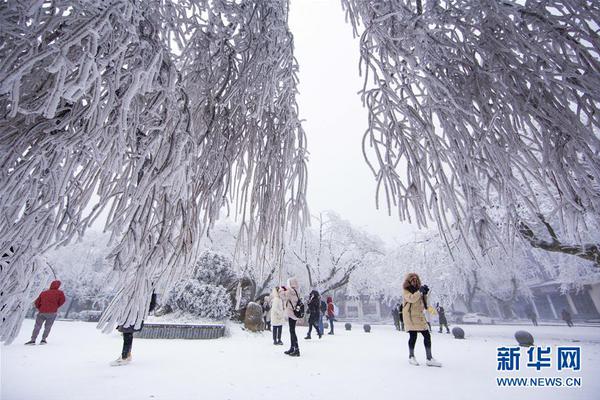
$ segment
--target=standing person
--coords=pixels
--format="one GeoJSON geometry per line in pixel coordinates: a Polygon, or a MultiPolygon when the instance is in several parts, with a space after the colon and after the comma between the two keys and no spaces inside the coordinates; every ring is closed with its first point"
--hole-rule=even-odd
{"type": "Polygon", "coordinates": [[[401,331],[405,331],[405,326],[403,316],[403,304],[400,304],[399,311],[399,318],[401,326],[401,331]]]}
{"type": "Polygon", "coordinates": [[[330,330],[329,335],[334,335],[334,328],[335,310],[335,306],[333,302],[332,296],[328,296],[327,299],[327,309],[326,313],[330,326],[330,330]]]}
{"type": "Polygon", "coordinates": [[[400,329],[400,305],[397,303],[392,309],[391,313],[393,318],[395,328],[399,331],[400,329]]]}
{"type": "Polygon", "coordinates": [[[572,317],[570,313],[565,309],[563,307],[561,314],[562,319],[566,322],[569,327],[573,327],[574,325],[572,321],[572,317]]]}
{"type": "Polygon", "coordinates": [[[526,313],[527,317],[531,320],[534,326],[538,326],[537,317],[537,316],[531,304],[529,304],[526,309],[526,313]]]}
{"type": "Polygon", "coordinates": [[[298,283],[296,278],[290,278],[288,281],[288,286],[281,286],[280,295],[284,304],[285,314],[288,319],[291,346],[289,350],[284,352],[284,353],[295,357],[300,356],[298,341],[295,329],[296,325],[298,319],[303,318],[304,314],[303,304],[302,304],[298,290],[298,283]]]}
{"type": "Polygon", "coordinates": [[[322,332],[318,326],[318,322],[320,318],[320,296],[318,290],[311,290],[308,303],[309,321],[308,319],[309,329],[307,335],[304,339],[311,339],[311,333],[313,326],[314,326],[320,340],[322,337],[322,332]]]}
{"type": "Polygon", "coordinates": [[[27,345],[35,345],[36,340],[43,323],[44,325],[44,330],[40,344],[43,345],[47,344],[46,340],[50,332],[57,315],[57,311],[66,301],[63,291],[59,290],[61,283],[59,280],[55,280],[50,283],[50,288],[40,293],[34,304],[38,312],[36,319],[34,328],[32,333],[31,340],[25,343],[27,345]]]}
{"type": "MultiPolygon", "coordinates": [[[[119,366],[128,364],[132,359],[131,352],[133,340],[133,336],[134,332],[142,331],[144,321],[142,320],[140,328],[135,328],[135,325],[122,326],[122,325],[117,326],[117,330],[123,334],[123,344],[121,356],[117,359],[115,361],[111,362],[111,366],[119,366]]],[[[149,309],[149,313],[153,311],[156,305],[156,295],[153,291],[151,298],[149,309]]]]}
{"type": "Polygon", "coordinates": [[[415,273],[409,273],[406,277],[403,286],[403,317],[406,329],[409,333],[409,363],[412,365],[419,365],[414,356],[414,349],[419,332],[423,335],[427,359],[426,365],[430,366],[441,367],[441,364],[433,358],[431,348],[431,337],[425,317],[424,312],[427,308],[427,296],[429,289],[426,285],[422,285],[419,276],[415,273]]]}
{"type": "Polygon", "coordinates": [[[444,325],[448,334],[451,332],[450,331],[448,325],[447,319],[446,317],[444,308],[437,303],[436,305],[436,309],[438,313],[439,319],[439,333],[443,333],[442,332],[444,325]]]}
{"type": "Polygon", "coordinates": [[[269,296],[265,296],[263,299],[263,305],[262,303],[263,311],[263,318],[265,325],[265,329],[269,331],[271,331],[271,320],[270,311],[271,307],[270,300],[269,296]]]}
{"type": "Polygon", "coordinates": [[[327,304],[321,297],[320,300],[320,305],[319,324],[318,322],[319,328],[319,330],[323,336],[324,333],[324,329],[323,318],[326,314],[327,310],[327,304]]]}
{"type": "Polygon", "coordinates": [[[283,342],[281,340],[282,328],[284,321],[284,308],[282,300],[279,294],[279,286],[273,289],[271,296],[271,301],[270,316],[272,328],[273,338],[273,345],[283,345],[283,342]]]}

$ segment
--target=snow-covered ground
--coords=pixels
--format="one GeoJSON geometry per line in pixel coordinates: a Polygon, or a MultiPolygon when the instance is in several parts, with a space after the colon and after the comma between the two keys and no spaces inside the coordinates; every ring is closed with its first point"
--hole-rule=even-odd
{"type": "MultiPolygon", "coordinates": [[[[445,365],[441,368],[410,366],[407,361],[407,333],[396,332],[391,326],[374,326],[370,334],[364,333],[356,323],[351,331],[337,330],[336,335],[308,341],[303,339],[307,328],[299,328],[301,358],[291,358],[282,353],[288,346],[273,346],[268,332],[253,334],[242,331],[239,325],[230,325],[231,337],[216,340],[198,341],[135,339],[133,347],[133,363],[122,367],[110,367],[109,363],[120,353],[121,338],[118,333],[103,335],[92,323],[57,321],[46,346],[23,346],[32,329],[32,320],[26,320],[19,337],[11,346],[1,346],[1,400],[27,400],[160,399],[175,400],[198,399],[275,399],[279,400],[342,399],[385,399],[412,398],[505,400],[510,399],[600,399],[600,328],[586,327],[526,327],[536,337],[536,344],[544,346],[573,345],[581,346],[582,368],[578,373],[557,371],[555,367],[538,372],[523,368],[518,372],[498,373],[496,346],[514,345],[513,332],[523,327],[505,326],[464,326],[468,340],[456,340],[446,334],[433,333],[434,356],[445,365]],[[496,386],[496,376],[581,376],[582,388],[501,388],[496,386]]],[[[420,336],[417,346],[417,358],[424,362],[424,353],[420,336]]],[[[284,343],[288,345],[289,339],[284,328],[284,343]]]]}

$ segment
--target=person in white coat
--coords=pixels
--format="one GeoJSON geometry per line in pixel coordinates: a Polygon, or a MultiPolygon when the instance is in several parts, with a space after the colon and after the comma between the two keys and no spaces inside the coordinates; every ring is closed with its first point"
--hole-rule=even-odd
{"type": "Polygon", "coordinates": [[[285,311],[285,315],[288,319],[291,346],[289,350],[284,353],[294,357],[300,356],[298,341],[295,329],[297,321],[299,318],[294,315],[294,310],[300,299],[300,295],[298,292],[298,282],[296,278],[289,278],[286,286],[282,286],[279,292],[283,302],[285,311]]]}
{"type": "Polygon", "coordinates": [[[271,304],[270,315],[274,345],[283,345],[283,342],[281,341],[282,327],[285,321],[284,316],[284,308],[282,300],[279,294],[280,287],[275,287],[272,292],[271,297],[271,304]]]}

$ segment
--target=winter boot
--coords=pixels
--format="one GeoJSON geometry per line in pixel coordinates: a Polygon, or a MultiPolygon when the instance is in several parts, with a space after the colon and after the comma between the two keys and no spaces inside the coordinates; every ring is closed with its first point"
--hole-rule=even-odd
{"type": "Polygon", "coordinates": [[[281,340],[277,341],[276,345],[277,344],[278,345],[283,345],[284,344],[281,340]]]}
{"type": "Polygon", "coordinates": [[[289,354],[290,356],[295,357],[299,357],[300,355],[300,353],[298,348],[296,348],[293,352],[289,354]]]}
{"type": "Polygon", "coordinates": [[[25,345],[35,345],[35,341],[33,340],[31,340],[27,342],[26,341],[25,345]]]}
{"type": "Polygon", "coordinates": [[[303,339],[308,340],[312,338],[310,337],[312,336],[308,335],[303,339]]]}
{"type": "Polygon", "coordinates": [[[288,350],[283,353],[289,355],[293,352],[294,352],[295,349],[293,347],[288,350]]]}
{"type": "Polygon", "coordinates": [[[40,345],[44,345],[48,343],[47,342],[45,339],[42,339],[40,343],[40,345]]]}
{"type": "Polygon", "coordinates": [[[417,366],[421,365],[419,364],[414,356],[410,356],[409,359],[409,364],[416,366],[417,366]]]}
{"type": "Polygon", "coordinates": [[[109,364],[112,366],[121,366],[129,364],[130,360],[119,357],[119,358],[109,364]]]}
{"type": "Polygon", "coordinates": [[[433,358],[426,360],[426,364],[427,366],[436,367],[442,367],[442,364],[433,358]]]}
{"type": "Polygon", "coordinates": [[[129,364],[131,360],[131,356],[124,358],[120,357],[114,361],[109,365],[113,366],[121,366],[129,364]]]}

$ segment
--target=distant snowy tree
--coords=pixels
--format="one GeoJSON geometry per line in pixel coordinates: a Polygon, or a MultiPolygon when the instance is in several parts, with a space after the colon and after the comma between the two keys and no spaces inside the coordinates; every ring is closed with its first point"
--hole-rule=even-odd
{"type": "Polygon", "coordinates": [[[532,246],[548,251],[578,255],[600,267],[600,242],[586,243],[581,236],[588,228],[584,218],[600,221],[600,36],[598,32],[600,2],[593,0],[452,0],[342,0],[346,15],[360,39],[361,71],[364,75],[363,101],[369,111],[369,125],[363,140],[365,156],[377,179],[377,203],[384,194],[388,209],[397,208],[399,218],[425,226],[431,219],[447,234],[457,231],[467,244],[471,235],[483,249],[492,241],[506,242],[521,234],[532,246]],[[496,201],[504,206],[505,231],[499,231],[490,216],[489,209],[496,201]],[[542,215],[536,226],[523,220],[516,204],[521,204],[533,215],[542,215]],[[552,201],[551,209],[543,209],[536,195],[539,189],[552,201]],[[565,236],[560,238],[547,222],[554,215],[565,236]]]}
{"type": "Polygon", "coordinates": [[[25,307],[32,298],[31,282],[44,271],[36,257],[52,247],[80,236],[101,214],[116,246],[109,257],[121,283],[100,324],[108,331],[116,324],[140,324],[147,311],[152,290],[171,286],[192,263],[200,236],[217,220],[223,206],[241,217],[242,241],[255,245],[257,257],[279,252],[285,230],[302,227],[305,210],[306,166],[305,139],[296,107],[297,64],[293,54],[293,39],[287,24],[288,0],[233,1],[225,0],[72,1],[27,0],[3,2],[0,6],[0,180],[0,253],[13,249],[14,256],[0,268],[0,341],[10,342],[19,330],[25,307]]]}
{"type": "Polygon", "coordinates": [[[291,266],[297,263],[298,267],[287,272],[300,278],[305,276],[309,288],[317,288],[324,294],[335,291],[347,285],[357,270],[364,269],[368,270],[372,266],[380,262],[385,252],[385,247],[381,239],[353,226],[334,212],[328,212],[317,217],[314,231],[307,229],[299,240],[290,243],[286,249],[287,263],[291,266]]]}
{"type": "Polygon", "coordinates": [[[111,266],[106,257],[110,252],[110,247],[106,246],[110,236],[93,231],[89,231],[84,237],[69,244],[50,251],[46,255],[47,260],[56,274],[55,279],[59,279],[62,283],[61,287],[67,298],[67,303],[61,310],[67,318],[70,312],[87,309],[103,311],[107,306],[114,295],[115,284],[110,279],[111,266]]]}

